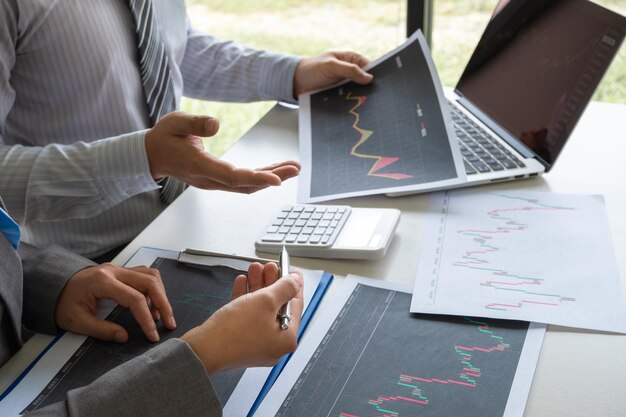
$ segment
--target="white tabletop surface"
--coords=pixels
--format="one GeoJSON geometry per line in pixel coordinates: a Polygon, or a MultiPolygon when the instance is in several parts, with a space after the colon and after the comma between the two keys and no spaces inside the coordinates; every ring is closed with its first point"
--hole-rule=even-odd
{"type": "MultiPolygon", "coordinates": [[[[581,416],[626,417],[626,336],[549,326],[546,335],[526,410],[525,416],[581,416]]],[[[254,242],[282,206],[296,202],[297,179],[292,179],[282,185],[250,195],[189,189],[179,198],[119,254],[114,261],[122,265],[141,245],[176,250],[191,248],[253,256],[273,257],[254,251],[254,242]]],[[[604,194],[622,283],[626,288],[626,127],[626,105],[598,103],[591,103],[552,170],[543,177],[488,186],[492,189],[509,188],[570,193],[604,194]]],[[[401,221],[388,253],[381,261],[331,260],[292,258],[294,266],[331,271],[339,281],[348,273],[397,282],[414,283],[421,244],[420,239],[423,218],[428,202],[428,194],[394,198],[376,196],[332,201],[357,207],[393,207],[402,210],[401,221]]],[[[225,159],[239,166],[260,167],[282,160],[298,158],[297,141],[297,110],[276,106],[225,155],[225,159]]],[[[0,390],[17,374],[50,338],[38,336],[28,343],[22,351],[1,369],[0,390]]]]}

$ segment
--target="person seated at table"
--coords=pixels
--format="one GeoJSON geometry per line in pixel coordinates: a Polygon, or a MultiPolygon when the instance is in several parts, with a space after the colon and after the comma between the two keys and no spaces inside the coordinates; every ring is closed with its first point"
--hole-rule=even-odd
{"type": "Polygon", "coordinates": [[[294,100],[300,94],[348,78],[364,84],[373,78],[361,69],[368,60],[353,52],[336,52],[303,58],[253,49],[228,41],[221,41],[190,26],[184,0],[144,0],[95,2],[7,0],[0,2],[0,171],[0,193],[12,215],[23,228],[23,240],[39,247],[56,244],[93,259],[109,260],[164,210],[184,189],[186,184],[205,189],[251,193],[298,175],[300,164],[289,160],[257,170],[240,170],[204,152],[200,136],[213,136],[218,129],[218,120],[208,118],[196,120],[185,115],[163,116],[180,108],[182,96],[206,100],[245,102],[260,100],[294,100]]]}
{"type": "MultiPolygon", "coordinates": [[[[233,300],[215,313],[201,325],[187,332],[179,339],[169,339],[137,357],[113,369],[87,386],[69,391],[65,400],[34,411],[29,416],[176,416],[221,416],[221,406],[208,376],[233,368],[273,365],[285,354],[294,350],[297,342],[297,331],[303,306],[302,295],[303,283],[301,273],[295,272],[278,280],[278,267],[273,262],[265,265],[252,263],[247,274],[238,276],[233,285],[233,300]],[[280,330],[277,320],[278,309],[289,300],[293,316],[289,330],[280,330]]],[[[96,318],[94,314],[97,300],[112,299],[130,310],[149,340],[159,341],[155,321],[159,316],[166,328],[173,329],[176,323],[158,271],[147,267],[123,268],[110,264],[96,265],[89,260],[59,247],[38,249],[23,243],[18,250],[20,232],[17,224],[8,216],[0,198],[0,367],[22,346],[22,326],[34,331],[55,334],[59,328],[110,341],[125,342],[128,337],[126,330],[119,325],[96,318]]]]}

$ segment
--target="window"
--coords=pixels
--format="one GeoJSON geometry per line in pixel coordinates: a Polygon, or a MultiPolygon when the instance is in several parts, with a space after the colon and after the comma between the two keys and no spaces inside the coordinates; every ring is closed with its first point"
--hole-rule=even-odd
{"type": "MultiPolygon", "coordinates": [[[[406,13],[408,0],[260,0],[256,1],[236,0],[188,0],[188,10],[193,26],[222,39],[230,39],[258,48],[304,56],[312,56],[328,50],[354,50],[371,59],[376,58],[403,42],[406,36],[406,13]]],[[[434,18],[432,39],[433,56],[443,84],[449,86],[455,85],[498,0],[434,0],[434,18]]],[[[220,130],[216,136],[205,141],[206,147],[213,155],[220,156],[265,113],[273,106],[273,102],[239,104],[206,102],[184,99],[182,109],[191,113],[212,115],[220,120],[220,130]]],[[[626,103],[626,53],[623,45],[593,100],[626,103]]],[[[621,14],[626,14],[626,4],[621,0],[603,0],[597,2],[621,14]]]]}

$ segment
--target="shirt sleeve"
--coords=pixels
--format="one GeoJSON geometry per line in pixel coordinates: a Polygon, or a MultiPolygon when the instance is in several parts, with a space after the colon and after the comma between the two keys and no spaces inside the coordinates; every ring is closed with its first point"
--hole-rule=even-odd
{"type": "Polygon", "coordinates": [[[211,383],[200,361],[188,344],[180,339],[170,339],[140,356],[115,368],[85,387],[69,391],[65,401],[53,404],[27,415],[31,417],[49,417],[58,416],[79,417],[83,416],[96,417],[113,417],[138,416],[142,415],[155,417],[186,416],[222,416],[222,408],[211,383]]]}
{"type": "Polygon", "coordinates": [[[41,250],[22,242],[18,251],[22,262],[23,274],[23,303],[22,322],[26,328],[38,332],[56,335],[58,330],[55,318],[56,303],[69,278],[82,269],[96,265],[92,261],[59,247],[53,246],[41,250]]]}
{"type": "Polygon", "coordinates": [[[46,221],[89,218],[118,204],[132,196],[159,188],[151,176],[145,148],[144,132],[139,132],[108,139],[99,140],[89,144],[81,142],[70,145],[51,144],[43,147],[35,147],[19,145],[6,145],[0,135],[0,169],[3,173],[0,177],[0,191],[9,210],[18,223],[27,224],[31,221],[46,221]]]}
{"type": "Polygon", "coordinates": [[[273,53],[244,46],[231,41],[220,41],[214,37],[194,29],[187,18],[187,45],[181,65],[181,71],[184,82],[183,94],[189,97],[207,100],[242,102],[261,100],[279,100],[293,102],[293,79],[296,67],[301,58],[287,55],[273,53]]]}
{"type": "MultiPolygon", "coordinates": [[[[69,145],[52,144],[42,147],[6,144],[3,134],[7,117],[15,101],[16,94],[10,82],[11,72],[16,61],[16,44],[18,40],[18,26],[17,11],[13,1],[0,3],[0,173],[0,192],[11,215],[18,223],[25,224],[31,221],[61,220],[91,217],[118,204],[131,196],[158,188],[151,176],[145,148],[145,132],[136,132],[87,144],[82,142],[69,145]]],[[[35,143],[27,138],[22,138],[21,143],[35,143]]]]}

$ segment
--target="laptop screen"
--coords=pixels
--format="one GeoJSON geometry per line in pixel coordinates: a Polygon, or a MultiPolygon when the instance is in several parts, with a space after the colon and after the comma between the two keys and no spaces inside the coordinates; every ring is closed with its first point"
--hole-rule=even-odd
{"type": "Polygon", "coordinates": [[[533,151],[550,169],[621,44],[626,31],[626,18],[586,0],[500,0],[456,88],[457,92],[533,151]]]}

